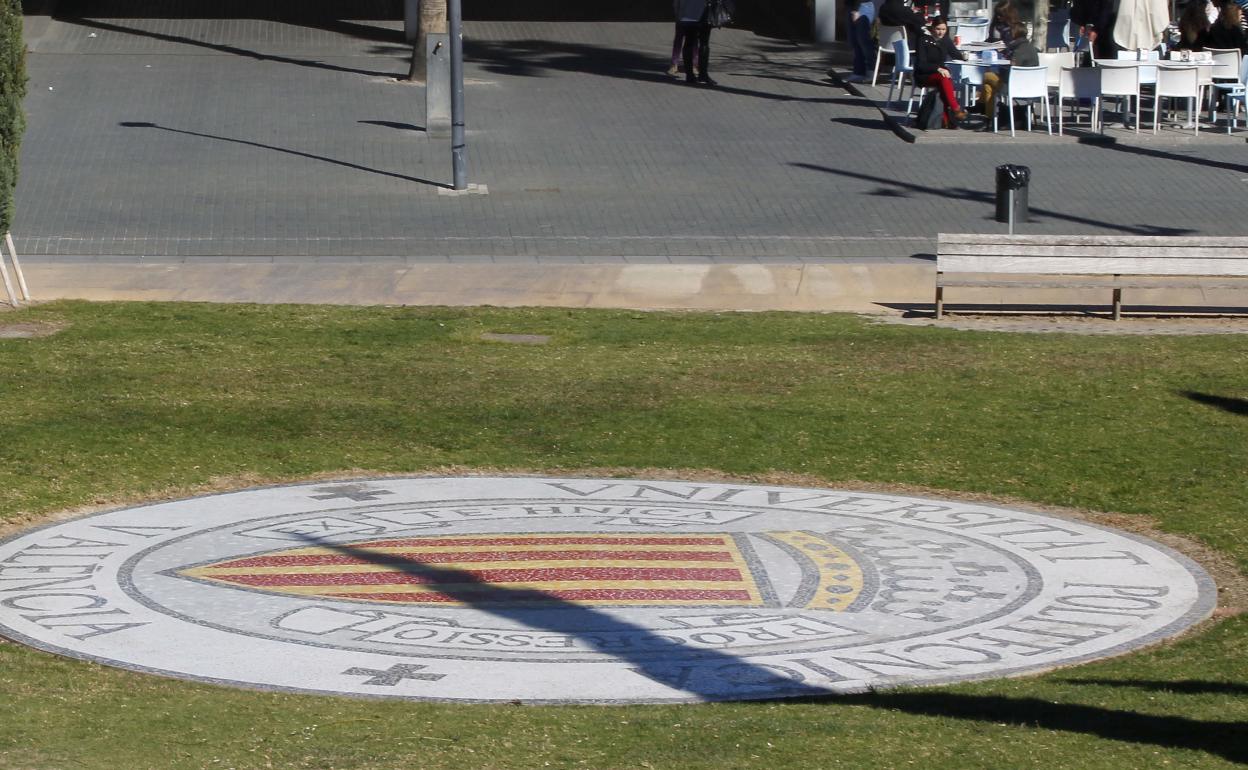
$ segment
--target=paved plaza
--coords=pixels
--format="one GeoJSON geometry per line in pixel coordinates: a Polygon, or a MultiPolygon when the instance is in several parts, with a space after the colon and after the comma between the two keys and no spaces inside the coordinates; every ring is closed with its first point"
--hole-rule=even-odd
{"type": "Polygon", "coordinates": [[[829,51],[741,30],[717,31],[711,45],[716,89],[689,88],[665,75],[672,27],[661,23],[470,22],[465,26],[468,181],[486,186],[489,194],[450,196],[450,140],[428,136],[424,126],[423,88],[395,81],[408,67],[398,21],[289,24],[262,20],[99,18],[29,17],[29,127],[24,141],[14,236],[28,264],[157,261],[362,261],[382,263],[907,263],[934,251],[936,232],[992,231],[993,168],[1006,161],[1032,166],[1032,221],[1023,232],[1240,235],[1248,169],[1243,139],[1166,133],[1104,144],[1034,135],[1013,141],[966,132],[943,132],[938,141],[904,142],[886,125],[875,105],[828,80],[829,51]]]}

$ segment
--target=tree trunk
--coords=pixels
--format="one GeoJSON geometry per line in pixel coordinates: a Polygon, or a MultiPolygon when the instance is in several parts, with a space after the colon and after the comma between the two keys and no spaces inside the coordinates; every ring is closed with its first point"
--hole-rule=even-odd
{"type": "Polygon", "coordinates": [[[426,41],[429,34],[447,33],[447,4],[446,0],[420,0],[417,38],[413,48],[411,65],[409,70],[408,79],[423,82],[426,78],[426,41]]]}
{"type": "Polygon", "coordinates": [[[1038,51],[1043,52],[1047,50],[1048,38],[1048,22],[1050,14],[1050,0],[1035,0],[1033,19],[1032,42],[1038,51]]]}

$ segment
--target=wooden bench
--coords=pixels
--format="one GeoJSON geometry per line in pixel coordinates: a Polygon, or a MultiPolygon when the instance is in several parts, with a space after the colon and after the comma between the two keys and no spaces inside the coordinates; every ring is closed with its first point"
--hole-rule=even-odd
{"type": "Polygon", "coordinates": [[[1182,277],[1248,277],[1248,237],[1125,236],[1061,236],[942,233],[938,235],[935,316],[943,316],[944,287],[1091,288],[1112,289],[1113,319],[1121,318],[1122,289],[1184,288],[1189,289],[1248,289],[1248,283],[1218,283],[1183,281],[1182,277]],[[1150,282],[1132,281],[1123,277],[1154,276],[1150,282]],[[963,274],[976,274],[976,278],[958,278],[963,274]]]}

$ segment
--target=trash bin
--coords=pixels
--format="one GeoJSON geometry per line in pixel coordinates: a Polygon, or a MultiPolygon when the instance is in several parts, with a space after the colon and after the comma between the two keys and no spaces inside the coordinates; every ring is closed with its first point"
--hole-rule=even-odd
{"type": "Polygon", "coordinates": [[[1030,167],[1012,164],[1004,164],[996,167],[996,221],[1003,223],[1029,221],[1028,192],[1030,177],[1030,167]],[[1013,215],[1011,218],[1011,204],[1013,208],[1013,215]]]}

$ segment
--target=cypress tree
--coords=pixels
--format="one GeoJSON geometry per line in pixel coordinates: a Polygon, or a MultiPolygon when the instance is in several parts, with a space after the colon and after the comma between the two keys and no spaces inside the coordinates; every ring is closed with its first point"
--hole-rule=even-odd
{"type": "Polygon", "coordinates": [[[26,92],[25,49],[22,37],[23,14],[20,0],[0,0],[0,235],[10,231],[14,213],[14,192],[17,180],[19,147],[25,124],[22,102],[26,92]]]}

